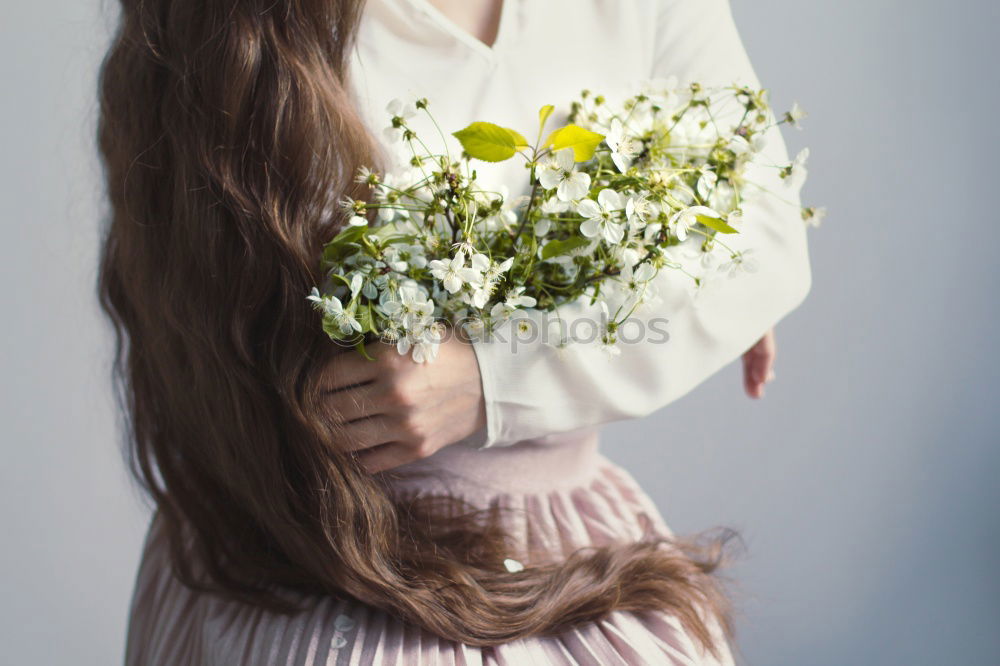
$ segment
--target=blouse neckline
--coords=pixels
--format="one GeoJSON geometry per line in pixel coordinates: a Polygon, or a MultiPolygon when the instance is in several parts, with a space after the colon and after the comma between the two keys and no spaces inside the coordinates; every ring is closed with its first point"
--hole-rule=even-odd
{"type": "Polygon", "coordinates": [[[399,0],[417,11],[440,30],[446,33],[470,49],[490,61],[495,62],[509,41],[513,38],[511,34],[516,27],[514,19],[514,15],[518,9],[517,5],[520,0],[502,0],[497,32],[492,45],[487,44],[458,24],[428,0],[399,0]]]}

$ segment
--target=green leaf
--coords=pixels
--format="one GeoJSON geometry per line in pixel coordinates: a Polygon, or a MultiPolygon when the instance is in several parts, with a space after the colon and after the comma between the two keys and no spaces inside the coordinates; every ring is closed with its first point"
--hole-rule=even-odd
{"type": "Polygon", "coordinates": [[[738,233],[738,230],[732,227],[721,219],[700,214],[696,216],[697,221],[706,226],[720,233],[729,234],[738,233]]]}
{"type": "Polygon", "coordinates": [[[374,321],[370,303],[367,303],[360,306],[356,314],[357,319],[362,328],[362,333],[366,333],[375,330],[374,321]]]}
{"type": "Polygon", "coordinates": [[[376,239],[383,246],[398,243],[411,243],[416,240],[416,236],[412,234],[407,234],[401,231],[399,225],[395,223],[391,223],[373,227],[369,237],[376,239]]]}
{"type": "Polygon", "coordinates": [[[330,273],[329,276],[333,279],[337,279],[344,283],[349,289],[351,286],[351,282],[347,278],[347,277],[341,274],[337,273],[330,273]]]}
{"type": "Polygon", "coordinates": [[[542,249],[542,259],[549,259],[553,257],[563,255],[587,245],[591,242],[585,238],[578,236],[563,240],[552,240],[545,244],[542,249]]]}
{"type": "Polygon", "coordinates": [[[356,242],[360,240],[371,228],[366,225],[351,225],[344,229],[333,238],[329,244],[340,244],[356,242]]]}
{"type": "Polygon", "coordinates": [[[348,244],[340,245],[328,244],[324,249],[322,257],[324,266],[329,267],[340,267],[341,259],[349,253],[349,248],[353,247],[360,250],[360,245],[354,244],[348,244]]]}
{"type": "Polygon", "coordinates": [[[376,360],[370,356],[367,352],[365,348],[364,339],[355,344],[355,349],[365,358],[370,361],[376,360]]]}
{"type": "Polygon", "coordinates": [[[518,151],[528,146],[526,139],[515,131],[487,122],[474,122],[467,127],[452,134],[461,142],[464,151],[474,158],[489,162],[501,162],[513,157],[518,151]]]}
{"type": "Polygon", "coordinates": [[[364,225],[358,225],[354,226],[349,226],[344,229],[325,245],[323,253],[323,260],[329,264],[337,264],[346,255],[353,254],[362,247],[358,244],[369,232],[373,231],[371,227],[364,225]]]}
{"type": "Polygon", "coordinates": [[[332,318],[324,317],[323,319],[322,326],[323,330],[331,339],[337,341],[342,340],[346,337],[341,331],[340,327],[336,324],[332,318]]]}
{"type": "Polygon", "coordinates": [[[574,158],[576,162],[584,162],[592,158],[597,146],[605,139],[604,135],[585,129],[574,124],[570,124],[551,133],[542,148],[551,146],[554,151],[570,148],[574,150],[574,158]]]}

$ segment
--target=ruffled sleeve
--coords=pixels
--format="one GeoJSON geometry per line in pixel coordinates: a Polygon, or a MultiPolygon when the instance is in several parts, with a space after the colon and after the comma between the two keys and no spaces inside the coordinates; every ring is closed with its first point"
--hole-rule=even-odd
{"type": "MultiPolygon", "coordinates": [[[[741,232],[725,239],[734,250],[752,250],[758,271],[742,273],[711,288],[694,292],[690,278],[675,270],[663,269],[654,281],[661,300],[635,313],[632,337],[638,340],[620,342],[618,356],[609,356],[598,341],[573,343],[561,348],[540,333],[554,317],[537,312],[501,327],[494,338],[473,343],[480,367],[487,410],[487,426],[476,446],[497,446],[646,415],[678,399],[747,350],[773,326],[803,301],[812,283],[798,188],[780,179],[777,168],[758,167],[747,178],[779,196],[760,196],[744,202],[741,232]]],[[[736,28],[727,0],[664,0],[654,3],[655,36],[650,77],[676,76],[680,82],[696,81],[709,86],[737,83],[760,87],[736,28]]],[[[558,308],[561,326],[576,326],[579,333],[602,319],[601,306],[583,300],[558,308]]],[[[783,164],[790,160],[777,126],[767,131],[764,163],[783,164]]]]}

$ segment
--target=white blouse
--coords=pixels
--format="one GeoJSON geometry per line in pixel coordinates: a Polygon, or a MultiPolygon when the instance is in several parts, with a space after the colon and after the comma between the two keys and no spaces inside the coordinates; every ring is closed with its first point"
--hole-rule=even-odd
{"type": "MultiPolygon", "coordinates": [[[[584,88],[610,97],[630,95],[639,81],[670,76],[711,86],[738,83],[760,87],[735,26],[727,0],[504,0],[498,35],[492,48],[459,27],[426,0],[368,0],[350,73],[359,108],[371,130],[390,147],[382,132],[390,119],[384,108],[393,98],[424,97],[446,136],[442,138],[420,115],[410,123],[433,150],[461,151],[450,133],[480,119],[514,128],[532,138],[537,131],[537,110],[546,103],[558,106],[549,128],[567,119],[568,105],[584,88]]],[[[518,339],[509,327],[501,328],[496,339],[474,343],[487,407],[487,428],[463,443],[475,447],[503,446],[648,414],[677,399],[744,352],[806,297],[811,281],[804,224],[801,218],[798,188],[780,180],[776,169],[761,169],[749,178],[780,195],[744,202],[742,232],[726,239],[735,249],[752,249],[760,268],[695,293],[689,277],[666,268],[655,279],[661,299],[633,315],[647,329],[640,342],[620,343],[621,354],[611,357],[597,343],[577,342],[559,349],[537,335],[518,339]]],[[[507,187],[512,198],[529,192],[523,160],[498,164],[475,163],[480,181],[498,188],[507,187]]],[[[558,308],[564,323],[600,321],[601,309],[581,301],[558,308]]],[[[764,153],[772,164],[788,163],[789,158],[779,130],[771,128],[764,153]]],[[[540,324],[541,312],[531,316],[540,324]]]]}

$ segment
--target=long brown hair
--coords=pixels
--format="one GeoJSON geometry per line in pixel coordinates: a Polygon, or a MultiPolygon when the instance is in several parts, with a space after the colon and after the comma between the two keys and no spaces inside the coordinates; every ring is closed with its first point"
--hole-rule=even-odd
{"type": "Polygon", "coordinates": [[[475,645],[491,645],[530,635],[551,634],[616,610],[668,609],[709,649],[714,650],[706,613],[713,613],[728,627],[725,598],[711,573],[718,563],[719,541],[698,548],[691,543],[653,539],[579,551],[564,561],[533,563],[516,573],[502,567],[508,537],[494,518],[447,497],[424,502],[396,499],[341,448],[331,415],[324,413],[319,371],[334,351],[304,295],[321,280],[318,258],[322,244],[342,222],[338,198],[363,196],[352,177],[358,166],[379,164],[377,144],[366,131],[349,97],[348,62],[365,2],[352,0],[121,0],[121,23],[100,75],[100,144],[112,213],[104,236],[99,281],[101,304],[117,330],[116,384],[123,407],[131,469],[154,500],[169,535],[175,572],[186,585],[285,612],[295,610],[282,588],[354,597],[449,639],[475,645]]]}

